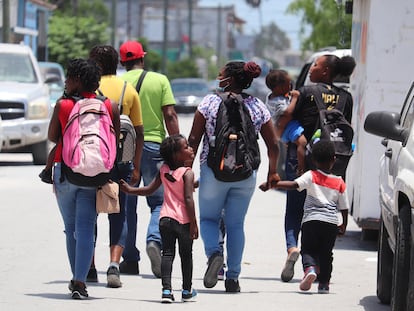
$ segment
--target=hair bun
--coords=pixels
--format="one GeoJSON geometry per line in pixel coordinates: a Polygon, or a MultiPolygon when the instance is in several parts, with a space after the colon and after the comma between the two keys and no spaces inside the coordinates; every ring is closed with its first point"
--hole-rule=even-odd
{"type": "Polygon", "coordinates": [[[249,61],[244,64],[243,68],[251,78],[255,78],[259,77],[261,73],[261,69],[259,65],[252,61],[249,61]]]}

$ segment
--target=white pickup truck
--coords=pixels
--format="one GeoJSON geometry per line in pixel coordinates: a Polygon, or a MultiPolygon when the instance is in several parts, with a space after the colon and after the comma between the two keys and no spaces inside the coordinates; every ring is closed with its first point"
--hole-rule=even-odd
{"type": "Polygon", "coordinates": [[[31,152],[33,156],[33,160],[34,164],[45,164],[46,162],[49,149],[49,144],[47,138],[47,132],[52,110],[49,99],[49,89],[42,77],[38,63],[31,50],[30,47],[20,44],[0,44],[0,115],[2,120],[3,142],[1,148],[1,152],[31,152]]]}

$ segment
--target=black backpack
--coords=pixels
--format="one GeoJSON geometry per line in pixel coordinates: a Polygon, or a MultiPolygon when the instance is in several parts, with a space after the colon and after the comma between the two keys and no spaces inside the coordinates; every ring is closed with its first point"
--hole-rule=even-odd
{"type": "Polygon", "coordinates": [[[339,88],[333,86],[333,94],[329,95],[338,95],[338,101],[332,108],[331,106],[327,107],[323,100],[324,89],[319,85],[315,85],[312,94],[319,112],[319,124],[317,124],[313,137],[308,143],[306,149],[306,160],[308,168],[314,168],[311,157],[312,145],[319,140],[329,140],[334,143],[336,159],[332,172],[333,174],[341,176],[344,178],[349,161],[353,153],[352,140],[353,140],[354,132],[351,124],[347,121],[342,112],[344,108],[345,91],[339,88]]]}
{"type": "Polygon", "coordinates": [[[228,93],[219,93],[222,101],[218,110],[214,138],[210,139],[209,150],[207,161],[208,166],[213,170],[216,179],[227,182],[233,182],[243,180],[249,177],[260,165],[260,152],[257,140],[258,138],[249,112],[243,102],[243,98],[240,94],[228,93]]]}

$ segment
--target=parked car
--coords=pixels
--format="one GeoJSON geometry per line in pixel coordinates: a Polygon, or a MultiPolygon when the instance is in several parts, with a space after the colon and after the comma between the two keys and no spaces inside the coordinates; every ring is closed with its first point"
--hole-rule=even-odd
{"type": "Polygon", "coordinates": [[[47,83],[49,87],[50,97],[50,102],[53,108],[56,102],[62,95],[64,91],[65,85],[65,73],[63,67],[59,63],[51,62],[39,62],[39,67],[42,74],[43,78],[47,83]]]}
{"type": "Polygon", "coordinates": [[[209,85],[207,81],[201,78],[178,78],[170,81],[172,90],[176,101],[175,109],[177,113],[194,113],[196,110],[199,103],[200,103],[204,96],[211,92],[209,85]]]}
{"type": "Polygon", "coordinates": [[[381,209],[380,228],[378,243],[377,290],[377,295],[380,301],[386,304],[391,303],[391,311],[410,311],[414,309],[414,184],[414,84],[413,82],[400,113],[385,111],[377,111],[369,113],[365,120],[364,127],[367,132],[384,138],[382,142],[386,149],[380,160],[379,201],[381,209]]]}
{"type": "Polygon", "coordinates": [[[0,112],[4,137],[2,152],[31,152],[33,157],[34,164],[44,164],[46,163],[50,145],[47,138],[47,134],[51,113],[50,101],[48,88],[40,72],[38,63],[30,47],[20,44],[8,44],[2,43],[0,46],[0,112]]]}

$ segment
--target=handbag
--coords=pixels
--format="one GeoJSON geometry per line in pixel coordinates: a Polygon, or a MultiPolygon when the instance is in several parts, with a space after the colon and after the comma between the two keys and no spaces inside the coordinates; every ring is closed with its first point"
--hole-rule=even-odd
{"type": "Polygon", "coordinates": [[[109,214],[114,213],[120,213],[119,194],[119,185],[115,182],[108,182],[102,186],[97,188],[96,197],[96,209],[97,213],[105,213],[109,214]]]}

